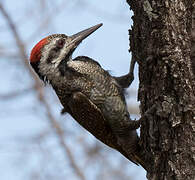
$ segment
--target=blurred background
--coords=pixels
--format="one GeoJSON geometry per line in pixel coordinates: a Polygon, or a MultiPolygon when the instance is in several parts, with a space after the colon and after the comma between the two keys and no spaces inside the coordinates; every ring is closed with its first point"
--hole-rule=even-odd
{"type": "MultiPolygon", "coordinates": [[[[45,86],[40,82],[30,68],[28,60],[32,47],[41,39],[50,34],[57,33],[63,33],[70,35],[99,23],[103,23],[104,25],[84,41],[74,53],[74,57],[81,55],[88,56],[96,60],[101,64],[103,68],[109,70],[112,75],[123,75],[129,71],[129,67],[131,56],[128,51],[129,45],[128,29],[131,27],[132,23],[131,19],[132,13],[125,1],[109,0],[102,2],[98,1],[80,0],[22,0],[18,1],[8,0],[0,1],[0,180],[63,180],[67,179],[76,180],[142,180],[146,179],[144,170],[128,161],[118,152],[101,143],[79,125],[68,115],[62,116],[60,112],[62,108],[53,90],[49,85],[45,86]]],[[[127,100],[132,118],[139,118],[139,114],[137,96],[138,81],[136,68],[135,75],[135,79],[131,87],[127,91],[127,100]]]]}

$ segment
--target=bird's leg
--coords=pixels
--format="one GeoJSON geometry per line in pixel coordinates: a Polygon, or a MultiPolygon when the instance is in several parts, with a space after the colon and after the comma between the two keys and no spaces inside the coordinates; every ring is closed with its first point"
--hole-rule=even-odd
{"type": "Polygon", "coordinates": [[[136,120],[131,120],[129,123],[129,127],[127,127],[131,130],[135,130],[139,128],[141,124],[142,121],[146,119],[146,118],[150,119],[152,118],[150,118],[152,114],[153,114],[156,109],[156,105],[155,104],[147,110],[141,117],[140,119],[136,120]]]}
{"type": "Polygon", "coordinates": [[[136,129],[138,129],[140,126],[142,121],[146,119],[144,118],[150,118],[152,114],[153,114],[156,109],[156,105],[154,105],[150,108],[149,108],[139,120],[134,120],[128,121],[128,122],[125,126],[121,127],[117,127],[116,132],[119,136],[120,138],[120,136],[124,138],[124,137],[128,137],[128,135],[126,135],[130,132],[133,132],[134,133],[136,129]]]}
{"type": "Polygon", "coordinates": [[[141,122],[145,120],[146,118],[150,119],[151,115],[153,114],[156,109],[156,105],[155,104],[150,108],[142,115],[140,119],[136,120],[131,120],[129,123],[127,128],[130,130],[135,130],[139,128],[141,124],[141,122]]]}
{"type": "Polygon", "coordinates": [[[134,79],[134,71],[136,60],[133,54],[132,57],[130,66],[129,73],[123,76],[118,77],[114,77],[117,81],[119,85],[123,88],[128,88],[130,86],[134,79]]]}

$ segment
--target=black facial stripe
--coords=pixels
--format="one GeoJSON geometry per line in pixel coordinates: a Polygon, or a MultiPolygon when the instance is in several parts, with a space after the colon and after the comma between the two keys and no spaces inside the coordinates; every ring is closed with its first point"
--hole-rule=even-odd
{"type": "Polygon", "coordinates": [[[51,63],[53,59],[59,55],[59,49],[55,47],[53,48],[49,51],[49,52],[48,56],[46,60],[47,63],[51,63]]]}
{"type": "Polygon", "coordinates": [[[50,50],[49,53],[48,57],[46,61],[47,63],[51,63],[54,58],[58,58],[58,56],[59,56],[61,51],[60,50],[64,47],[65,43],[65,39],[60,39],[56,41],[55,47],[50,50]]]}
{"type": "Polygon", "coordinates": [[[67,66],[67,62],[63,60],[64,61],[61,61],[58,67],[61,74],[63,77],[65,74],[65,73],[67,66]]]}

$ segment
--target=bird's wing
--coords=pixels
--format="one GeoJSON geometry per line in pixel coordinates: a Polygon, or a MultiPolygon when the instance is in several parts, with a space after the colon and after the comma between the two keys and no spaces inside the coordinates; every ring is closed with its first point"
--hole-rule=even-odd
{"type": "Polygon", "coordinates": [[[83,127],[87,130],[98,139],[107,145],[111,147],[116,149],[117,143],[115,135],[112,133],[111,129],[107,124],[99,108],[88,99],[83,93],[79,92],[74,92],[68,103],[69,108],[71,112],[70,113],[73,118],[83,127]],[[106,139],[105,137],[106,135],[106,139]]]}
{"type": "Polygon", "coordinates": [[[77,93],[73,93],[72,98],[69,99],[69,103],[68,104],[70,111],[70,115],[84,128],[93,135],[99,140],[108,146],[115,149],[128,159],[138,165],[133,159],[133,158],[128,156],[127,154],[118,143],[116,136],[113,133],[111,129],[104,119],[104,118],[99,108],[88,99],[85,95],[80,92],[75,92],[77,93]]]}

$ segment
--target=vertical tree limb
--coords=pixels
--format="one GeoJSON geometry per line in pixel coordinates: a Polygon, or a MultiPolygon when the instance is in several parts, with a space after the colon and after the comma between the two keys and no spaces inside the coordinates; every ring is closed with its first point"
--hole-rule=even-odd
{"type": "Polygon", "coordinates": [[[137,59],[139,66],[139,81],[140,79],[138,99],[141,101],[141,107],[142,116],[152,105],[156,104],[156,111],[143,122],[141,129],[141,143],[149,169],[147,173],[147,178],[151,180],[180,179],[191,180],[195,178],[195,125],[195,85],[194,76],[192,71],[191,54],[191,40],[192,18],[192,12],[194,6],[191,0],[186,0],[174,1],[166,0],[162,1],[158,0],[143,0],[139,1],[127,0],[134,13],[133,19],[134,24],[130,33],[130,44],[131,50],[137,59]]]}

